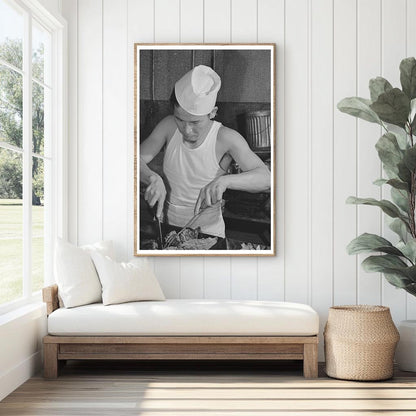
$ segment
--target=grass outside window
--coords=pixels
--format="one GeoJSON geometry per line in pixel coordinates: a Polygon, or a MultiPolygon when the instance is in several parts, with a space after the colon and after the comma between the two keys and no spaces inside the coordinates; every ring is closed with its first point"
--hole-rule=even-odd
{"type": "MultiPolygon", "coordinates": [[[[19,299],[23,294],[23,208],[21,199],[0,199],[0,305],[13,300],[19,299]]],[[[40,290],[43,285],[43,247],[44,243],[43,228],[43,206],[32,206],[32,274],[33,278],[32,283],[32,287],[33,291],[40,290]]]]}

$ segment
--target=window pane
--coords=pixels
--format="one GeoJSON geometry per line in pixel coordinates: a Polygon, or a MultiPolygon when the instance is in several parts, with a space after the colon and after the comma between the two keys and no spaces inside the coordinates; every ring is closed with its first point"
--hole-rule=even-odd
{"type": "Polygon", "coordinates": [[[33,153],[44,155],[44,135],[45,125],[44,127],[45,119],[45,99],[44,88],[40,85],[33,81],[32,86],[32,134],[32,149],[33,153]]]}
{"type": "Polygon", "coordinates": [[[2,17],[0,27],[0,59],[2,59],[8,63],[22,70],[22,65],[23,61],[22,56],[22,51],[24,28],[24,18],[22,13],[14,8],[11,2],[3,0],[0,0],[0,16],[2,17]]]}
{"type": "Polygon", "coordinates": [[[23,139],[23,129],[22,124],[23,112],[22,89],[22,76],[16,72],[4,66],[0,65],[0,142],[2,141],[7,142],[21,148],[23,139]]]}
{"type": "Polygon", "coordinates": [[[45,84],[50,85],[50,59],[51,37],[49,32],[44,29],[33,19],[32,32],[32,73],[34,78],[45,83],[45,84]]]}
{"type": "Polygon", "coordinates": [[[0,148],[0,304],[16,299],[22,296],[23,292],[22,286],[23,272],[23,218],[22,195],[22,155],[15,152],[0,148]]]}
{"type": "Polygon", "coordinates": [[[32,291],[38,291],[43,287],[44,277],[44,162],[41,158],[33,157],[32,174],[32,291]]]}

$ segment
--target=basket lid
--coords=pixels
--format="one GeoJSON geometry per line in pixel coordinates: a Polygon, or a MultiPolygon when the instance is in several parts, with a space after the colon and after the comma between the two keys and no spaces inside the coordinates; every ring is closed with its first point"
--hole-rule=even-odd
{"type": "Polygon", "coordinates": [[[360,312],[373,313],[389,311],[389,307],[378,305],[339,305],[341,306],[336,306],[330,307],[330,310],[336,311],[351,312],[360,312]]]}

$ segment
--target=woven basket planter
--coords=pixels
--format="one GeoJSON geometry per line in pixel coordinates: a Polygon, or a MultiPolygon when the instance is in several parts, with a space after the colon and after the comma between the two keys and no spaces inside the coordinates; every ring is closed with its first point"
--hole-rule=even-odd
{"type": "Polygon", "coordinates": [[[392,320],[389,308],[382,306],[354,305],[330,307],[328,319],[324,332],[326,369],[327,375],[334,378],[350,380],[384,380],[393,377],[393,361],[395,349],[399,339],[399,333],[392,320]]]}

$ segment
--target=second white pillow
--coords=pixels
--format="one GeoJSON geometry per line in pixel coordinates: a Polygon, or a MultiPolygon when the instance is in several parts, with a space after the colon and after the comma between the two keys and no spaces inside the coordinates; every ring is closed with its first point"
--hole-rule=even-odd
{"type": "Polygon", "coordinates": [[[147,262],[143,262],[139,265],[128,263],[119,263],[97,252],[92,252],[91,256],[94,262],[102,287],[102,296],[103,304],[106,305],[137,301],[150,300],[165,300],[165,297],[161,289],[156,277],[147,262]]]}
{"type": "Polygon", "coordinates": [[[90,255],[93,252],[100,252],[111,257],[113,252],[112,241],[103,241],[87,246],[78,247],[62,239],[58,238],[56,242],[55,251],[55,277],[59,290],[59,295],[64,307],[69,308],[99,302],[101,302],[101,296],[102,288],[97,273],[90,255]]]}

